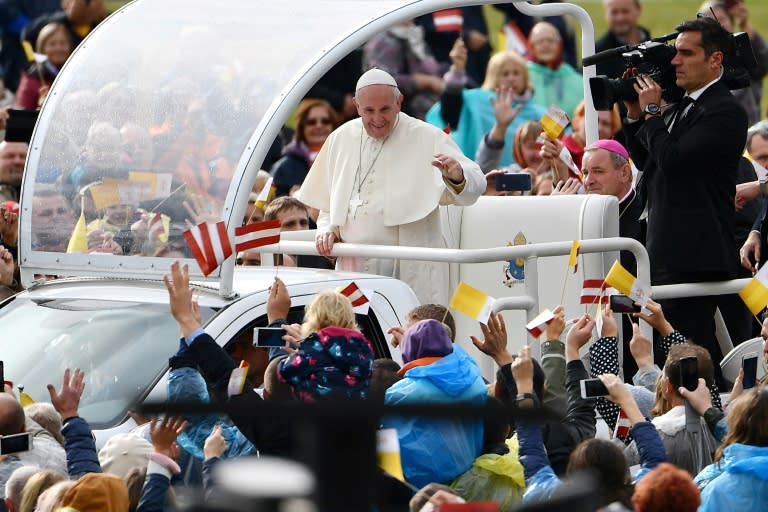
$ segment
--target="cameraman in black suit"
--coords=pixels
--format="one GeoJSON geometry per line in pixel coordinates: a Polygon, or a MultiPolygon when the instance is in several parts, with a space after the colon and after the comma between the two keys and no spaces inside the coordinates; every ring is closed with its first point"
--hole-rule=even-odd
{"type": "MultiPolygon", "coordinates": [[[[671,63],[675,69],[677,86],[685,91],[684,99],[675,107],[663,112],[660,106],[663,89],[649,76],[638,76],[634,87],[638,94],[638,101],[626,102],[628,113],[624,128],[633,158],[643,172],[638,188],[645,201],[647,217],[647,248],[650,256],[653,285],[727,280],[736,276],[739,260],[734,238],[735,190],[738,163],[746,141],[747,115],[722,80],[724,58],[734,53],[731,35],[713,19],[699,18],[677,26],[676,54],[671,63]]],[[[722,355],[715,338],[714,314],[718,298],[711,296],[662,301],[665,315],[685,336],[708,349],[715,364],[718,381],[722,383],[719,367],[722,355]]]]}

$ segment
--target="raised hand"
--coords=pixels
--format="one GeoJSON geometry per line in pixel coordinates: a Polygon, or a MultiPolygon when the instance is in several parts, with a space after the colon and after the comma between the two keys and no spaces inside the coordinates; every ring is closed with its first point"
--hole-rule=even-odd
{"type": "Polygon", "coordinates": [[[78,416],[79,403],[85,386],[84,377],[84,372],[79,369],[75,369],[70,381],[70,369],[66,368],[64,373],[62,385],[58,393],[52,384],[48,384],[47,387],[52,404],[63,420],[78,416]]]}
{"type": "Polygon", "coordinates": [[[150,433],[154,449],[156,452],[174,459],[178,457],[180,453],[180,449],[176,443],[176,438],[183,432],[188,423],[181,417],[177,416],[169,416],[161,419],[152,419],[150,426],[150,433]]]}
{"type": "Polygon", "coordinates": [[[513,359],[507,348],[507,342],[508,340],[505,323],[500,313],[491,313],[487,325],[480,323],[480,327],[484,338],[481,342],[476,336],[470,336],[472,342],[478,350],[491,357],[500,367],[510,363],[513,359]]]}

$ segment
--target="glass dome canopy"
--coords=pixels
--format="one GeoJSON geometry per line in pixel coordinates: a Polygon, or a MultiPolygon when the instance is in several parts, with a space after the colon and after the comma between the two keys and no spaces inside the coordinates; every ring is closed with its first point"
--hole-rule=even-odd
{"type": "MultiPolygon", "coordinates": [[[[88,275],[158,278],[168,270],[168,258],[191,258],[181,235],[191,222],[223,219],[231,236],[242,222],[247,200],[261,163],[282,125],[310,87],[338,60],[388,26],[432,11],[460,5],[491,3],[483,1],[408,0],[282,0],[275,2],[252,0],[136,0],[109,17],[77,48],[54,83],[42,110],[31,142],[22,192],[19,247],[23,281],[28,285],[35,274],[88,275]],[[152,241],[158,238],[165,242],[160,250],[152,241]]],[[[223,295],[230,292],[234,258],[229,259],[208,278],[219,279],[223,295]]],[[[197,264],[190,259],[190,269],[201,279],[197,264]]]]}

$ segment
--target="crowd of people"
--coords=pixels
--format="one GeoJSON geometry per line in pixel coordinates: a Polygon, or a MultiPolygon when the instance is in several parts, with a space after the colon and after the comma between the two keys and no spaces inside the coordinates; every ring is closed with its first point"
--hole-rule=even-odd
{"type": "MultiPolygon", "coordinates": [[[[307,307],[302,324],[289,324],[290,290],[276,277],[267,304],[269,326],[284,329],[285,348],[255,348],[249,339],[221,347],[205,332],[189,283],[189,269],[175,261],[166,280],[171,310],[182,335],[177,352],[169,356],[168,400],[227,404],[272,402],[329,403],[337,399],[397,407],[426,403],[487,407],[504,413],[452,419],[390,414],[377,426],[396,430],[403,478],[379,470],[373,482],[360,483],[377,510],[438,510],[443,503],[494,502],[499,510],[564,498],[583,472],[596,476],[588,510],[705,511],[739,507],[760,510],[768,503],[768,394],[764,380],[745,390],[743,371],[732,384],[722,376],[714,317],[719,308],[735,344],[760,333],[763,338],[762,364],[768,366],[768,318],[757,328],[752,314],[736,296],[710,296],[648,302],[642,312],[623,317],[623,340],[610,307],[567,323],[563,306],[555,307],[536,361],[529,346],[511,354],[525,333],[507,333],[502,315],[492,314],[471,343],[497,366],[493,382],[484,380],[477,362],[460,346],[448,304],[448,264],[332,256],[337,242],[445,247],[441,205],[472,205],[480,195],[500,194],[493,182],[503,173],[530,174],[533,195],[599,194],[617,197],[620,235],[643,242],[650,256],[652,285],[714,282],[753,275],[768,259],[768,116],[759,111],[768,50],[744,3],[715,0],[701,6],[700,17],[677,25],[673,67],[680,97],[672,101],[655,78],[624,67],[620,60],[600,62],[597,73],[633,79],[633,94],[598,114],[599,141],[587,144],[582,80],[566,18],[531,19],[503,4],[505,44],[492,50],[482,9],[473,6],[436,12],[393,26],[341,61],[309,91],[267,155],[253,188],[242,224],[277,219],[283,231],[316,229],[317,256],[274,255],[276,265],[352,270],[396,277],[410,284],[421,303],[390,333],[404,365],[376,357],[372,345],[357,326],[351,301],[336,291],[320,292],[307,307]],[[731,91],[722,70],[733,52],[732,30],[748,34],[758,65],[749,70],[749,86],[731,91]],[[542,119],[554,106],[569,117],[572,125],[561,134],[549,134],[542,119]],[[606,388],[601,397],[581,396],[581,381],[598,378],[606,388]],[[682,366],[695,359],[699,386],[684,387],[682,366]],[[640,334],[640,321],[654,328],[652,340],[640,334]],[[609,432],[598,434],[596,411],[609,432]],[[558,418],[542,420],[542,410],[558,418]]],[[[94,90],[74,91],[62,99],[58,117],[56,155],[43,148],[37,172],[29,233],[18,233],[18,212],[27,143],[0,142],[0,293],[4,297],[18,291],[18,237],[30,237],[32,250],[190,258],[182,233],[188,224],[219,219],[241,144],[250,133],[222,118],[221,106],[257,113],[222,77],[207,77],[214,84],[215,98],[193,83],[177,79],[159,91],[160,117],[118,116],[121,107],[148,103],[132,85],[115,81],[94,90]],[[78,123],[78,116],[98,104],[115,108],[91,123],[78,123]]],[[[0,437],[30,433],[33,449],[0,456],[0,486],[6,511],[173,510],[175,489],[202,485],[208,505],[221,507],[226,491],[215,470],[222,460],[272,455],[308,463],[306,424],[287,417],[233,412],[227,417],[196,414],[151,420],[136,415],[137,429],[113,437],[98,451],[89,426],[77,411],[85,380],[80,369],[66,369],[60,389],[49,386],[51,403],[22,406],[10,384],[0,396],[0,437]]],[[[2,63],[5,85],[17,107],[33,111],[41,106],[58,71],[88,30],[105,17],[102,0],[66,0],[47,2],[0,2],[3,25],[2,63]],[[30,43],[42,59],[20,62],[20,38],[30,43]]],[[[609,30],[596,42],[598,51],[646,41],[651,34],[639,24],[640,0],[602,0],[609,30]]],[[[260,264],[258,254],[237,254],[238,265],[260,264]]],[[[622,253],[621,264],[634,273],[635,260],[622,253]]],[[[187,32],[190,44],[206,34],[187,32]]]]}

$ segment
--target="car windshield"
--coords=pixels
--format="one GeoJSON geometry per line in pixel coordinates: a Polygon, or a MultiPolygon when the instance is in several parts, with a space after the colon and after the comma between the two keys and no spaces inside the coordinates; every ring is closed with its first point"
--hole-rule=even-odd
{"type": "MultiPolygon", "coordinates": [[[[88,420],[94,428],[111,426],[124,417],[128,408],[145,395],[167,366],[168,357],[175,352],[179,340],[178,327],[170,313],[167,305],[106,300],[80,299],[39,299],[17,298],[0,310],[0,324],[4,325],[0,346],[6,378],[23,387],[34,401],[49,401],[48,383],[60,388],[64,368],[79,368],[85,371],[86,385],[80,404],[80,415],[88,420]]],[[[200,307],[204,321],[213,316],[213,309],[200,307]]]]}

